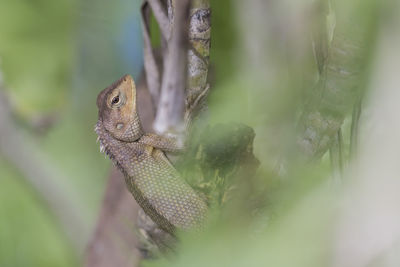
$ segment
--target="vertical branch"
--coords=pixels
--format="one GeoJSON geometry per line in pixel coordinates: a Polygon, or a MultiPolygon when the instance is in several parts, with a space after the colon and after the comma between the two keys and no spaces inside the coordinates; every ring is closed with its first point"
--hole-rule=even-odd
{"type": "MultiPolygon", "coordinates": [[[[155,120],[153,127],[156,132],[163,133],[169,131],[176,132],[180,132],[183,125],[183,120],[186,78],[186,69],[187,55],[186,57],[188,15],[190,4],[190,0],[181,0],[175,3],[172,19],[172,34],[169,42],[164,60],[164,71],[162,80],[160,100],[155,120]]],[[[172,9],[169,4],[169,9],[172,9]]]]}
{"type": "Polygon", "coordinates": [[[190,13],[189,39],[188,62],[188,76],[186,92],[186,107],[185,120],[187,121],[194,117],[198,111],[205,107],[205,101],[208,90],[207,82],[207,78],[209,63],[210,39],[211,35],[211,14],[209,2],[208,0],[197,0],[193,1],[190,13]]]}
{"type": "Polygon", "coordinates": [[[145,66],[149,89],[157,110],[155,121],[153,127],[158,133],[173,132],[179,133],[183,130],[182,126],[193,118],[205,106],[205,100],[208,92],[207,77],[209,62],[210,38],[211,25],[210,20],[210,9],[209,0],[184,0],[180,1],[166,0],[166,7],[161,0],[145,0],[142,9],[144,40],[145,66]],[[151,9],[160,28],[163,53],[163,72],[160,76],[160,68],[156,62],[150,40],[149,23],[149,13],[151,9]]]}
{"type": "Polygon", "coordinates": [[[147,86],[150,93],[152,97],[153,106],[155,110],[159,101],[160,87],[161,87],[160,69],[157,63],[154,55],[154,51],[151,45],[150,30],[149,24],[150,22],[150,11],[148,3],[144,2],[141,9],[142,15],[142,26],[144,46],[144,67],[146,76],[147,86]]]}
{"type": "Polygon", "coordinates": [[[167,2],[167,7],[168,17],[170,21],[173,21],[174,14],[175,4],[175,0],[166,0],[167,2]]]}
{"type": "Polygon", "coordinates": [[[161,0],[147,0],[150,5],[150,6],[153,11],[154,16],[160,28],[161,33],[164,39],[168,40],[170,39],[171,31],[171,22],[168,17],[166,13],[165,9],[160,1],[161,0]]]}
{"type": "MultiPolygon", "coordinates": [[[[145,67],[147,74],[147,81],[155,106],[156,114],[153,129],[160,134],[173,133],[183,137],[186,114],[193,114],[189,110],[204,102],[205,96],[208,89],[206,85],[208,66],[210,30],[210,14],[208,1],[174,0],[145,0],[142,9],[144,37],[145,67]],[[150,39],[149,24],[150,11],[152,11],[160,29],[162,67],[156,63],[150,39]],[[185,96],[187,105],[185,107],[185,96]]],[[[167,237],[148,216],[139,216],[138,227],[146,233],[142,249],[149,255],[157,254],[159,245],[167,242],[167,237]]]]}

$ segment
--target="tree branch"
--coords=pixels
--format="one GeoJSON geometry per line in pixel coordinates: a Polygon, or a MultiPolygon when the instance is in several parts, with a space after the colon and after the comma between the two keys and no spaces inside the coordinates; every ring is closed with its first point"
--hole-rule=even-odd
{"type": "Polygon", "coordinates": [[[171,25],[167,15],[165,9],[162,5],[161,1],[159,0],[148,0],[148,4],[149,3],[152,10],[155,18],[160,28],[161,33],[166,40],[169,40],[171,36],[171,25]]]}
{"type": "Polygon", "coordinates": [[[155,111],[159,102],[160,89],[161,85],[161,80],[160,69],[157,63],[151,43],[150,32],[150,25],[149,27],[150,19],[150,10],[149,5],[146,0],[142,6],[141,10],[142,16],[142,26],[144,46],[144,67],[146,76],[147,86],[150,93],[152,97],[154,111],[155,111]]]}
{"type": "Polygon", "coordinates": [[[170,42],[168,43],[167,50],[164,61],[164,71],[162,79],[161,92],[160,100],[155,120],[153,127],[157,133],[173,132],[177,133],[182,132],[183,124],[184,105],[186,80],[186,68],[187,56],[186,52],[187,42],[187,27],[188,15],[190,4],[190,0],[181,0],[176,2],[173,14],[173,30],[170,42]]]}
{"type": "Polygon", "coordinates": [[[206,86],[207,82],[207,77],[209,65],[209,58],[211,31],[211,14],[209,2],[208,0],[194,0],[190,12],[189,37],[189,42],[190,46],[188,52],[188,72],[186,94],[186,103],[185,122],[191,121],[198,113],[202,109],[206,107],[205,103],[208,92],[209,86],[206,86]]]}

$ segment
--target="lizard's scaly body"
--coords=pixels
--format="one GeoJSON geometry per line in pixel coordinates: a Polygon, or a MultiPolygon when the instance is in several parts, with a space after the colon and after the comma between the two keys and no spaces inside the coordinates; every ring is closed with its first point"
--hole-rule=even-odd
{"type": "Polygon", "coordinates": [[[136,89],[132,78],[127,75],[109,87],[105,89],[99,94],[97,102],[99,110],[99,119],[95,129],[99,137],[100,146],[124,174],[127,186],[138,203],[149,217],[163,229],[170,233],[174,232],[175,227],[181,229],[189,229],[199,225],[204,220],[207,209],[206,204],[182,178],[165,156],[163,150],[170,151],[176,150],[173,140],[152,134],[144,134],[139,119],[136,108],[136,89]]]}

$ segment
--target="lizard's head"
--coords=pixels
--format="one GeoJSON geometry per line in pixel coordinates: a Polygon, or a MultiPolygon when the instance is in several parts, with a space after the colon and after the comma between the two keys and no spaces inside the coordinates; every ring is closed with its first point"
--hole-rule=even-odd
{"type": "Polygon", "coordinates": [[[136,88],[133,79],[130,75],[126,75],[102,91],[97,98],[97,104],[99,111],[99,116],[98,127],[102,127],[115,138],[121,141],[130,142],[137,140],[143,134],[142,131],[140,122],[136,108],[136,88]]]}

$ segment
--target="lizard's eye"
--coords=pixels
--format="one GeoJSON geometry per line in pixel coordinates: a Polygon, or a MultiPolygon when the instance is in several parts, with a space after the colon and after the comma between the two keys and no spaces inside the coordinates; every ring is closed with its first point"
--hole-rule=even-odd
{"type": "Polygon", "coordinates": [[[121,93],[121,92],[116,95],[112,97],[109,103],[110,103],[110,107],[115,108],[122,106],[125,102],[125,97],[124,93],[121,93]]]}
{"type": "Polygon", "coordinates": [[[111,103],[113,106],[119,103],[120,102],[120,98],[118,94],[117,96],[116,96],[112,99],[111,103]]]}

